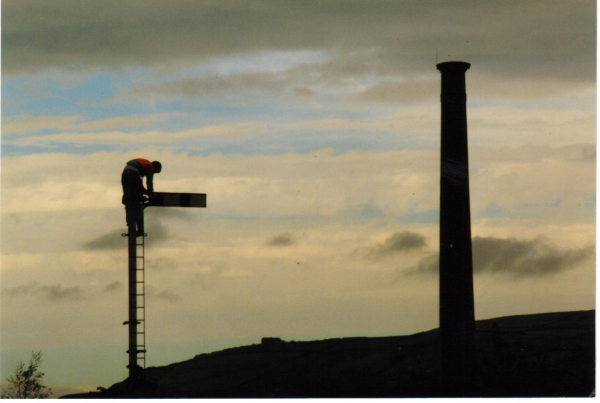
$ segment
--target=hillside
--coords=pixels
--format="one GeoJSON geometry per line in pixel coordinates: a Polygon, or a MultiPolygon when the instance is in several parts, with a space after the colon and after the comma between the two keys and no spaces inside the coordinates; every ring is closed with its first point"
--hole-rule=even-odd
{"type": "MultiPolygon", "coordinates": [[[[441,397],[439,374],[439,346],[438,329],[412,335],[375,338],[357,337],[304,342],[285,341],[275,338],[264,338],[261,344],[239,347],[197,356],[190,360],[161,367],[147,368],[145,372],[146,390],[138,397],[161,398],[189,398],[346,397],[441,397]]],[[[541,397],[587,397],[595,390],[595,311],[578,311],[504,317],[476,322],[477,332],[478,371],[473,383],[473,396],[496,397],[534,396],[541,397]]],[[[127,397],[124,380],[101,392],[64,396],[64,398],[106,398],[127,397]]]]}

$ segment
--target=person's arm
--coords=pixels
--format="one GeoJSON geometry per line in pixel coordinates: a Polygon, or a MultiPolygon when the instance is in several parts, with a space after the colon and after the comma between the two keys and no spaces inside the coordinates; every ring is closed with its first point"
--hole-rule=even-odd
{"type": "Polygon", "coordinates": [[[153,172],[149,172],[147,175],[147,180],[146,178],[147,186],[147,191],[149,196],[151,197],[153,193],[154,189],[153,188],[153,178],[154,174],[153,172]]]}

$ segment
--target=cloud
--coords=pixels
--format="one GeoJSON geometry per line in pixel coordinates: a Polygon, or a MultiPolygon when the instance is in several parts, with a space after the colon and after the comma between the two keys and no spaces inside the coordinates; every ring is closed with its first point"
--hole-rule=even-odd
{"type": "MultiPolygon", "coordinates": [[[[574,249],[560,250],[540,238],[528,240],[514,238],[474,237],[472,241],[473,253],[473,266],[474,274],[495,274],[508,275],[513,278],[534,277],[548,276],[569,270],[586,260],[595,257],[595,246],[588,246],[574,249]]],[[[417,265],[407,272],[407,274],[437,274],[439,269],[439,256],[435,254],[421,259],[417,265]]]]}
{"type": "Polygon", "coordinates": [[[405,104],[413,105],[420,102],[430,102],[437,99],[437,96],[440,90],[440,83],[438,79],[433,80],[415,80],[399,82],[381,82],[357,94],[351,96],[350,99],[371,102],[405,104]]]}
{"type": "Polygon", "coordinates": [[[597,154],[596,147],[592,145],[587,145],[582,147],[582,159],[586,161],[595,162],[597,157],[596,152],[597,154]]]}
{"type": "Polygon", "coordinates": [[[80,116],[38,116],[28,115],[8,116],[3,119],[2,135],[14,135],[22,133],[33,133],[46,130],[71,131],[92,131],[122,129],[126,128],[151,126],[164,121],[186,115],[182,113],[164,113],[159,114],[136,116],[118,117],[96,120],[86,120],[80,116]]]}
{"type": "Polygon", "coordinates": [[[254,122],[201,127],[179,132],[151,131],[138,131],[134,132],[114,131],[68,132],[52,134],[25,136],[11,136],[4,143],[20,147],[37,146],[44,146],[49,147],[66,144],[87,145],[118,145],[122,146],[142,144],[149,145],[155,144],[162,145],[191,140],[198,137],[222,138],[230,140],[235,140],[249,135],[268,132],[268,125],[254,122]]]}
{"type": "Polygon", "coordinates": [[[39,282],[34,281],[27,284],[3,290],[3,294],[8,296],[12,298],[21,295],[27,295],[33,292],[39,288],[39,282]]]}
{"type": "Polygon", "coordinates": [[[417,233],[406,231],[394,233],[383,242],[374,246],[358,249],[358,251],[372,257],[384,257],[394,255],[400,253],[410,252],[422,249],[426,246],[426,238],[422,235],[417,233]]]}
{"type": "Polygon", "coordinates": [[[432,254],[424,257],[420,259],[416,266],[412,268],[404,274],[410,275],[419,274],[438,274],[439,270],[439,254],[435,253],[437,254],[432,254]]]}
{"type": "Polygon", "coordinates": [[[145,98],[151,95],[163,95],[174,96],[179,95],[187,97],[205,97],[217,94],[224,94],[229,93],[233,90],[248,89],[254,89],[259,88],[265,90],[279,92],[283,90],[285,82],[279,79],[276,74],[268,73],[258,73],[254,74],[241,74],[229,76],[193,77],[185,78],[151,86],[146,86],[138,90],[125,91],[120,97],[134,96],[145,98]]]}
{"type": "Polygon", "coordinates": [[[119,230],[115,230],[110,232],[84,244],[83,248],[87,250],[93,250],[122,249],[126,247],[127,243],[127,239],[123,238],[121,234],[127,232],[126,228],[119,230]]]}
{"type": "Polygon", "coordinates": [[[572,268],[595,255],[595,248],[591,246],[561,251],[539,239],[529,240],[519,240],[515,238],[502,239],[491,237],[474,237],[473,242],[473,261],[475,273],[506,273],[516,277],[540,276],[558,273],[572,268]]]}
{"type": "MultiPolygon", "coordinates": [[[[171,229],[172,219],[198,220],[202,217],[231,217],[336,216],[346,217],[351,208],[363,214],[362,208],[372,205],[379,209],[376,214],[392,221],[409,216],[405,222],[436,223],[435,211],[439,202],[439,151],[426,149],[383,152],[350,152],[335,155],[328,150],[304,154],[289,153],[277,156],[263,156],[221,155],[197,156],[152,150],[134,154],[102,153],[81,156],[65,154],[42,154],[2,158],[2,179],[5,192],[2,199],[3,218],[12,213],[22,221],[21,227],[34,231],[25,214],[40,212],[89,212],[93,209],[103,210],[102,217],[115,217],[110,226],[103,225],[97,234],[80,237],[79,244],[91,249],[119,249],[120,233],[126,231],[119,179],[123,164],[128,158],[142,155],[163,161],[164,171],[154,179],[157,190],[198,192],[207,193],[209,208],[200,210],[163,208],[150,208],[146,217],[149,227],[155,218],[166,217],[161,221],[167,228],[152,229],[151,237],[171,229]],[[106,166],[108,170],[97,170],[96,166],[106,166]],[[427,217],[413,217],[426,212],[427,217]],[[254,202],[259,196],[261,204],[254,202]]],[[[543,214],[545,220],[571,222],[583,212],[593,214],[593,209],[581,204],[585,197],[594,194],[595,166],[581,160],[582,149],[580,145],[565,147],[474,148],[470,153],[472,212],[475,217],[492,202],[522,218],[543,214]],[[562,206],[538,208],[558,199],[564,200],[562,206]]],[[[5,228],[17,228],[10,220],[4,219],[5,228]]],[[[283,229],[268,236],[274,236],[290,229],[283,229]]],[[[6,237],[5,244],[17,241],[6,237]]]]}
{"type": "Polygon", "coordinates": [[[153,270],[157,270],[161,271],[164,270],[170,272],[180,269],[180,263],[176,259],[164,257],[159,257],[155,259],[147,259],[147,267],[152,267],[153,270]]]}
{"type": "Polygon", "coordinates": [[[179,208],[175,208],[153,207],[146,210],[147,214],[150,224],[154,224],[154,221],[162,222],[166,219],[169,220],[174,219],[188,221],[192,220],[195,216],[189,209],[179,208]]]}
{"type": "Polygon", "coordinates": [[[170,238],[171,234],[162,223],[160,216],[147,214],[145,217],[145,232],[149,235],[146,237],[145,244],[151,246],[166,240],[170,238]]]}
{"type": "Polygon", "coordinates": [[[478,108],[470,108],[469,113],[469,146],[520,146],[537,145],[541,147],[550,146],[571,146],[576,144],[595,143],[596,133],[595,121],[596,117],[596,111],[590,107],[549,109],[538,104],[530,103],[527,108],[503,107],[505,106],[478,108]]]}
{"type": "Polygon", "coordinates": [[[8,136],[23,133],[31,133],[43,130],[50,130],[55,129],[64,130],[73,127],[73,122],[78,118],[74,116],[46,116],[20,115],[19,116],[5,117],[2,130],[2,136],[8,136]]]}
{"type": "Polygon", "coordinates": [[[175,293],[171,291],[165,290],[160,290],[156,287],[149,285],[146,288],[146,294],[147,298],[164,301],[172,303],[182,299],[182,297],[175,293]]]}
{"type": "Polygon", "coordinates": [[[313,99],[316,95],[315,91],[308,88],[295,87],[294,90],[294,95],[299,98],[313,99]]]}
{"type": "Polygon", "coordinates": [[[64,289],[62,285],[58,284],[59,285],[47,286],[41,286],[40,291],[45,298],[52,301],[75,300],[83,298],[84,294],[82,288],[78,286],[68,287],[64,289]]]}
{"type": "MultiPolygon", "coordinates": [[[[122,234],[127,233],[127,228],[125,224],[125,216],[123,211],[123,220],[124,224],[122,229],[110,231],[109,233],[102,235],[82,245],[84,250],[113,250],[126,249],[128,244],[127,237],[123,237],[122,234]]],[[[146,245],[153,245],[158,242],[164,241],[171,236],[165,227],[160,221],[160,215],[155,216],[145,217],[145,228],[144,230],[148,235],[145,241],[146,245]]]]}
{"type": "Polygon", "coordinates": [[[182,299],[181,298],[181,297],[175,293],[174,293],[170,291],[162,291],[158,293],[154,296],[154,297],[160,300],[163,300],[169,302],[175,302],[182,299]]]}
{"type": "Polygon", "coordinates": [[[295,242],[291,234],[287,233],[282,233],[282,234],[275,236],[269,240],[267,241],[267,245],[276,247],[289,246],[293,245],[295,242]]]}
{"type": "MultiPolygon", "coordinates": [[[[515,100],[531,102],[537,100],[558,97],[568,92],[576,92],[585,90],[587,83],[572,83],[570,87],[565,89],[564,82],[531,78],[524,79],[514,78],[498,78],[490,79],[489,75],[476,71],[481,66],[474,66],[475,73],[467,72],[467,92],[470,100],[475,102],[504,101],[510,102],[515,100]]],[[[382,81],[364,90],[347,97],[350,100],[388,104],[414,105],[420,103],[438,102],[440,91],[440,85],[439,76],[433,79],[410,79],[402,81],[382,81]]]]}
{"type": "Polygon", "coordinates": [[[382,76],[396,76],[401,72],[430,70],[437,52],[440,60],[467,58],[485,70],[499,76],[595,82],[595,2],[536,1],[484,3],[472,1],[453,3],[375,0],[366,4],[360,0],[328,3],[283,1],[164,2],[157,0],[124,2],[112,1],[93,3],[66,1],[43,2],[27,0],[2,1],[2,11],[5,17],[2,25],[4,74],[17,74],[53,68],[68,70],[112,69],[116,71],[134,66],[153,67],[164,65],[191,65],[221,57],[272,52],[323,50],[345,61],[332,68],[332,75],[337,74],[339,79],[352,77],[358,68],[382,76]],[[365,60],[349,72],[347,59],[355,53],[365,60]]]}
{"type": "Polygon", "coordinates": [[[123,284],[120,282],[116,281],[109,284],[103,289],[103,292],[108,293],[114,293],[119,291],[123,288],[123,284]]]}
{"type": "Polygon", "coordinates": [[[80,286],[64,287],[60,284],[54,285],[41,285],[37,280],[23,285],[3,290],[3,294],[11,297],[35,295],[40,296],[48,300],[55,301],[59,301],[73,299],[81,299],[84,295],[83,289],[80,286]]]}

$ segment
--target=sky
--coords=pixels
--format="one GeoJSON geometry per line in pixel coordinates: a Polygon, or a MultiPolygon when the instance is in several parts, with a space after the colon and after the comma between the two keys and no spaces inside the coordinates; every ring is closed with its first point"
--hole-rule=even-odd
{"type": "Polygon", "coordinates": [[[43,351],[45,380],[57,395],[106,387],[127,378],[127,346],[127,242],[120,176],[126,161],[137,157],[162,161],[163,171],[154,178],[156,191],[207,193],[207,209],[153,208],[146,210],[147,366],[165,365],[224,348],[259,343],[263,336],[299,341],[341,337],[406,335],[438,327],[440,76],[435,63],[453,60],[467,61],[468,125],[476,319],[532,313],[595,309],[596,108],[596,2],[572,0],[447,1],[443,0],[216,1],[2,0],[2,70],[0,338],[1,378],[5,381],[19,360],[27,362],[33,349],[43,351]]]}

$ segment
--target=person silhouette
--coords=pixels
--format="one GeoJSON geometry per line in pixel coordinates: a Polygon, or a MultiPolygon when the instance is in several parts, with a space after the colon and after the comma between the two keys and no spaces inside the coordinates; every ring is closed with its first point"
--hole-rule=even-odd
{"type": "Polygon", "coordinates": [[[151,162],[145,159],[137,158],[127,162],[122,174],[122,179],[123,195],[122,202],[125,206],[126,218],[126,222],[128,227],[136,232],[136,236],[144,236],[144,230],[143,209],[153,195],[153,180],[154,174],[162,172],[162,164],[158,161],[151,162]],[[143,177],[146,177],[146,181],[147,189],[143,187],[143,177]]]}

